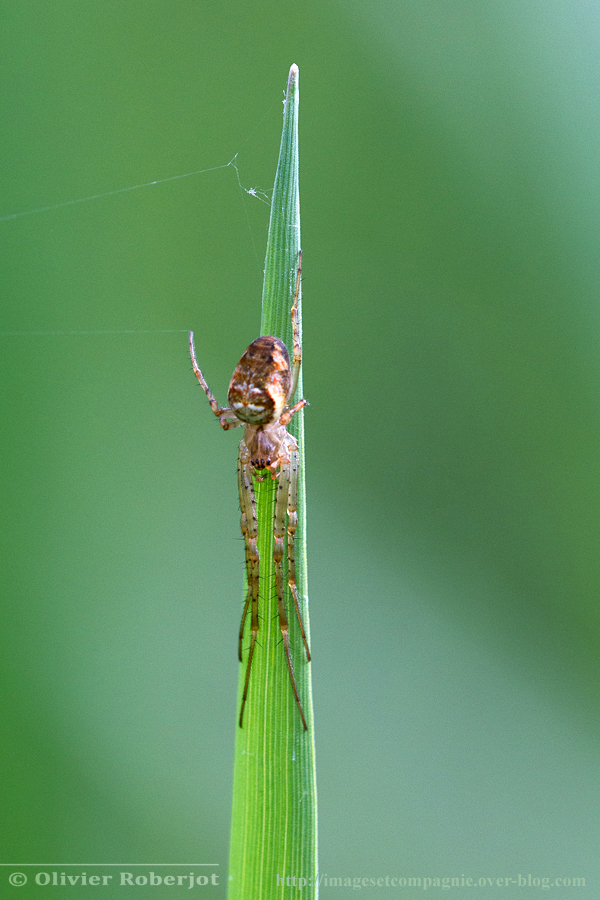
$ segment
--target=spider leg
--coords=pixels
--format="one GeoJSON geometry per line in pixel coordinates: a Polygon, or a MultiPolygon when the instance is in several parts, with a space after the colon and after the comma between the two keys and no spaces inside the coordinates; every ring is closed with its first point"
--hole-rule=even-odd
{"type": "Polygon", "coordinates": [[[293,407],[287,409],[281,416],[278,423],[286,427],[293,415],[306,405],[308,405],[308,401],[306,399],[302,399],[296,403],[293,407]]]}
{"type": "Polygon", "coordinates": [[[274,530],[274,564],[276,579],[276,587],[278,606],[279,621],[291,684],[296,702],[301,716],[304,729],[307,730],[307,725],[300,700],[292,664],[289,641],[289,625],[285,608],[285,592],[283,576],[283,564],[284,538],[286,527],[286,511],[288,502],[290,479],[290,457],[280,459],[280,468],[276,492],[274,530]]]}
{"type": "Polygon", "coordinates": [[[297,526],[297,501],[298,489],[299,453],[296,444],[290,448],[290,475],[287,505],[288,517],[288,524],[287,528],[288,534],[287,544],[288,554],[288,583],[293,600],[302,637],[306,652],[307,660],[310,661],[311,657],[300,610],[295,568],[295,534],[297,526]]]}
{"type": "Polygon", "coordinates": [[[197,363],[193,337],[193,332],[189,331],[189,345],[193,371],[204,391],[208,399],[213,413],[220,419],[220,423],[225,430],[235,427],[242,423],[238,421],[233,411],[228,407],[220,407],[210,389],[197,363]],[[233,419],[233,422],[227,422],[227,419],[233,419]]]}
{"type": "MultiPolygon", "coordinates": [[[[220,419],[220,423],[223,429],[226,430],[239,427],[245,424],[245,423],[236,418],[231,421],[227,421],[228,415],[223,415],[220,419]]],[[[232,412],[231,415],[235,415],[232,412]]]]}
{"type": "Polygon", "coordinates": [[[289,396],[290,401],[292,399],[297,389],[301,365],[301,356],[302,356],[299,331],[298,301],[299,297],[302,266],[302,250],[300,250],[298,256],[298,266],[294,296],[291,311],[293,330],[293,350],[292,373],[292,385],[289,396]]]}
{"type": "MultiPolygon", "coordinates": [[[[242,662],[242,647],[244,632],[245,621],[252,596],[252,591],[249,578],[247,577],[248,584],[247,593],[242,615],[239,632],[238,651],[238,657],[240,662],[242,662]]],[[[241,528],[245,543],[246,549],[246,560],[247,572],[249,567],[248,550],[248,529],[245,511],[241,512],[241,528]]]]}
{"type": "Polygon", "coordinates": [[[240,711],[239,724],[242,728],[244,711],[248,693],[251,668],[259,626],[258,611],[259,576],[258,528],[255,493],[253,484],[248,450],[243,440],[240,444],[238,460],[238,481],[241,512],[241,528],[245,543],[248,590],[241,621],[239,637],[238,651],[240,662],[242,658],[242,643],[245,621],[249,608],[251,608],[251,622],[250,629],[251,635],[244,687],[240,711]]]}

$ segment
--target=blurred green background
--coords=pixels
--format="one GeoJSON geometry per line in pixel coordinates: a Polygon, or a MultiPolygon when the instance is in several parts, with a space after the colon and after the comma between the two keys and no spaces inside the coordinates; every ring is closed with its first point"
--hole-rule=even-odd
{"type": "MultiPolygon", "coordinates": [[[[382,0],[300,2],[35,2],[4,6],[0,36],[3,92],[0,217],[227,163],[235,155],[243,187],[272,188],[280,135],[282,94],[291,62],[300,65],[304,326],[311,614],[319,782],[321,869],[328,877],[583,877],[598,890],[598,725],[600,457],[599,188],[600,10],[587,2],[382,0]]],[[[218,399],[224,401],[230,373],[258,328],[268,206],[241,191],[232,167],[0,223],[2,408],[1,853],[3,862],[212,862],[226,875],[243,557],[235,481],[236,434],[223,434],[194,382],[184,334],[8,335],[4,332],[195,329],[199,361],[218,399]]],[[[453,898],[494,894],[454,887],[453,898]]],[[[322,888],[323,896],[348,896],[352,890],[322,888]]],[[[40,894],[30,883],[19,896],[40,894]]],[[[515,884],[503,896],[523,895],[515,884]]]]}

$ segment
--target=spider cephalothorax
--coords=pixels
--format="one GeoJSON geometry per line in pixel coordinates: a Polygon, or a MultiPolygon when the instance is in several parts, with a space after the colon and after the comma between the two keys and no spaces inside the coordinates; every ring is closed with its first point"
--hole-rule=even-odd
{"type": "MultiPolygon", "coordinates": [[[[269,469],[274,480],[277,476],[272,468],[273,464],[277,465],[282,456],[282,445],[289,436],[285,426],[275,423],[258,427],[246,425],[244,436],[244,442],[247,448],[251,464],[256,474],[261,470],[269,469]]],[[[261,476],[256,475],[261,480],[261,476]]]]}
{"type": "Polygon", "coordinates": [[[250,344],[233,373],[228,392],[230,407],[219,407],[196,362],[193,335],[190,331],[190,350],[194,372],[209,400],[211,408],[225,430],[246,425],[238,456],[238,480],[241,514],[241,527],[245,543],[248,590],[240,627],[238,653],[241,662],[243,633],[247,613],[251,608],[250,645],[239,722],[241,728],[249,686],[251,666],[258,634],[259,569],[258,532],[254,478],[262,482],[261,472],[267,470],[277,485],[273,531],[274,541],[274,563],[280,628],[293,692],[305,730],[307,725],[299,697],[291,659],[283,571],[284,538],[287,524],[288,585],[294,604],[308,660],[310,653],[300,612],[295,570],[295,534],[297,522],[297,508],[299,453],[295,439],[286,429],[293,415],[308,403],[304,398],[289,406],[298,385],[301,362],[298,316],[298,301],[301,271],[301,256],[300,252],[292,311],[294,354],[291,367],[288,351],[282,340],[272,336],[261,336],[250,344]]]}

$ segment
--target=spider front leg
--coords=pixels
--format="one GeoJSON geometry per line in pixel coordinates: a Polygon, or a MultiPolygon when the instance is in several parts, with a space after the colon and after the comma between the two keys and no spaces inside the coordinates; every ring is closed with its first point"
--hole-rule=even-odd
{"type": "Polygon", "coordinates": [[[298,266],[296,280],[295,290],[291,312],[293,331],[293,350],[292,373],[292,384],[288,400],[291,401],[297,389],[300,374],[302,354],[300,338],[298,307],[298,303],[300,288],[302,265],[302,250],[300,250],[298,256],[298,266]]]}
{"type": "MultiPolygon", "coordinates": [[[[297,496],[298,452],[294,440],[288,436],[288,440],[293,441],[293,450],[289,444],[284,449],[285,455],[281,457],[276,496],[274,526],[274,561],[279,621],[290,679],[295,699],[301,716],[304,729],[307,730],[307,725],[299,696],[292,663],[289,640],[289,626],[285,606],[285,590],[283,576],[284,537],[286,530],[286,512],[290,504],[290,489],[293,481],[294,485],[293,491],[297,496]],[[295,464],[290,461],[290,452],[296,455],[295,464]]],[[[307,650],[308,660],[310,658],[295,588],[295,577],[293,539],[296,523],[294,518],[291,531],[288,525],[288,535],[292,535],[288,542],[288,560],[291,548],[291,553],[294,587],[290,584],[303,638],[307,650]]],[[[296,501],[294,496],[294,516],[296,501]]]]}
{"type": "Polygon", "coordinates": [[[240,712],[239,725],[242,728],[244,711],[248,693],[251,668],[259,626],[258,611],[259,579],[259,570],[260,558],[258,548],[258,528],[255,493],[252,478],[252,469],[249,457],[249,452],[243,439],[239,448],[238,464],[238,482],[241,513],[241,529],[244,537],[245,545],[248,590],[240,627],[238,651],[240,662],[242,658],[242,644],[245,622],[248,610],[251,606],[250,645],[240,712]]]}

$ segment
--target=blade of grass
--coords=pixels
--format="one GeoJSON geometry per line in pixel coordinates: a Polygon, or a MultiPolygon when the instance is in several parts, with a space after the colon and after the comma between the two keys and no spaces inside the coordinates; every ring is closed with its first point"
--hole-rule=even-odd
{"type": "MultiPolygon", "coordinates": [[[[308,726],[305,732],[291,689],[278,622],[273,557],[274,482],[269,479],[256,485],[261,575],[260,596],[260,627],[243,727],[236,730],[228,900],[269,900],[298,896],[299,878],[307,879],[302,885],[302,897],[308,900],[317,897],[317,837],[315,761],[310,666],[305,655],[289,591],[287,595],[292,650],[298,689],[308,726]]],[[[265,265],[261,333],[280,337],[292,350],[291,310],[300,248],[300,220],[298,166],[298,68],[294,65],[290,70],[286,96],[281,146],[273,194],[265,265]]],[[[306,523],[303,410],[293,418],[288,429],[298,441],[301,457],[296,540],[296,571],[303,622],[309,638],[306,567],[306,523]]],[[[243,688],[245,661],[240,670],[239,699],[243,688]]],[[[302,373],[296,397],[302,397],[302,373]]],[[[301,329],[301,300],[299,296],[299,320],[301,329]]],[[[248,648],[248,634],[243,645],[248,648]]]]}

